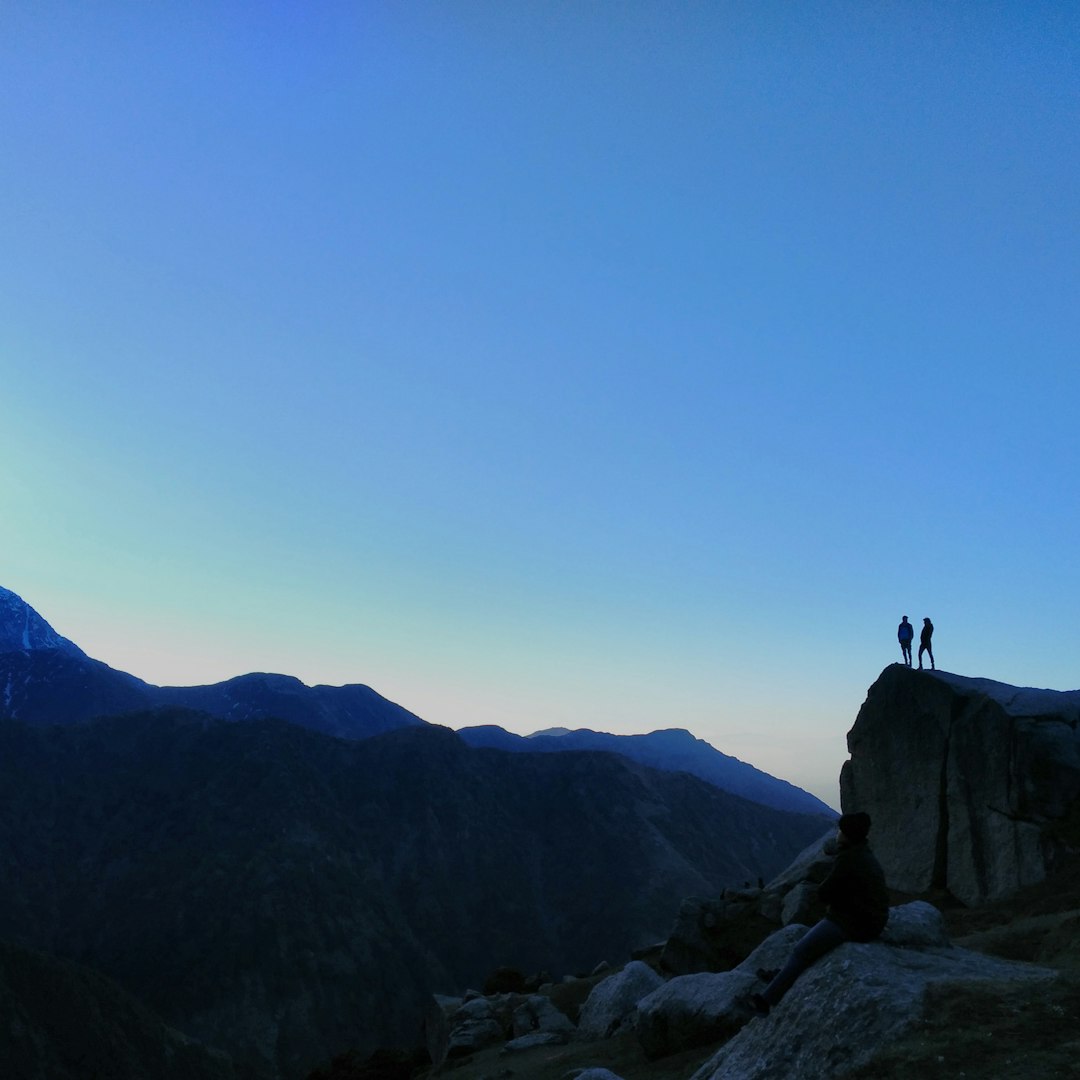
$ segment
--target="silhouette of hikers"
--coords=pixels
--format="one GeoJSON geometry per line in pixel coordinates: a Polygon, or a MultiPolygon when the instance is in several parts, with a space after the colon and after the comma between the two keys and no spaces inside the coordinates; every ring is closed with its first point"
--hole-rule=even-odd
{"type": "Polygon", "coordinates": [[[877,938],[885,927],[888,917],[888,896],[883,870],[868,846],[867,839],[871,821],[867,813],[844,814],[838,821],[837,852],[832,870],[819,887],[818,897],[828,905],[826,915],[799,940],[785,965],[768,984],[764,991],[750,995],[749,1003],[754,1012],[764,1016],[779,1002],[798,976],[818,959],[846,941],[866,942],[877,938]]]}
{"type": "Polygon", "coordinates": [[[929,617],[925,617],[923,621],[924,625],[921,631],[920,638],[920,646],[918,652],[918,669],[923,670],[923,655],[924,651],[929,654],[930,666],[930,670],[935,670],[934,658],[931,643],[934,627],[929,617]]]}
{"type": "Polygon", "coordinates": [[[901,622],[898,627],[897,636],[901,647],[905,665],[912,666],[912,657],[911,652],[912,642],[914,635],[914,629],[908,620],[908,616],[904,615],[901,622]]]}

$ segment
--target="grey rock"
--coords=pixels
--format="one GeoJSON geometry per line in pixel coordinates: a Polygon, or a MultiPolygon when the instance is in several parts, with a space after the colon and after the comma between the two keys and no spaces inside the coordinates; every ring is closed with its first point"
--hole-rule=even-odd
{"type": "Polygon", "coordinates": [[[535,1032],[568,1035],[574,1033],[576,1029],[572,1021],[552,1003],[550,999],[541,995],[532,995],[517,1007],[512,1013],[512,1028],[515,1039],[535,1032]]]}
{"type": "Polygon", "coordinates": [[[605,1068],[599,1067],[591,1067],[583,1070],[575,1074],[572,1074],[572,1080],[623,1080],[618,1075],[605,1068]]]}
{"type": "Polygon", "coordinates": [[[806,933],[807,927],[794,923],[771,935],[732,971],[720,973],[700,973],[673,978],[638,1002],[632,1025],[646,1055],[654,1058],[695,1046],[731,1037],[747,1022],[750,1014],[744,1002],[748,995],[763,988],[757,972],[762,969],[778,969],[783,965],[795,943],[806,933]]]}
{"type": "Polygon", "coordinates": [[[758,907],[762,915],[779,925],[783,920],[783,907],[785,899],[792,890],[803,884],[818,885],[824,880],[832,866],[835,854],[835,829],[824,834],[801,852],[789,866],[766,885],[758,901],[758,907]]]}
{"type": "MultiPolygon", "coordinates": [[[[898,948],[877,942],[868,944],[848,943],[837,948],[802,974],[780,1004],[765,1018],[752,1019],[695,1074],[693,1080],[821,1080],[822,1076],[838,1080],[855,1069],[871,1064],[880,1049],[904,1035],[922,1018],[929,986],[1055,978],[1055,972],[1029,965],[1013,963],[952,947],[898,948]]],[[[923,913],[916,912],[912,922],[919,922],[923,913]]]]}
{"type": "Polygon", "coordinates": [[[947,947],[950,943],[943,916],[939,910],[927,902],[917,901],[890,909],[888,923],[880,939],[885,944],[910,948],[947,947]]]}
{"type": "Polygon", "coordinates": [[[759,970],[775,970],[783,966],[795,944],[803,937],[807,930],[807,926],[793,923],[772,934],[755,949],[735,970],[741,973],[756,975],[759,970]]]}
{"type": "Polygon", "coordinates": [[[1045,880],[1071,845],[1076,847],[1075,822],[1080,806],[1080,691],[1061,692],[1018,688],[984,679],[970,679],[944,672],[919,672],[892,664],[873,685],[848,736],[849,759],[841,772],[841,797],[844,810],[866,810],[874,820],[870,841],[892,887],[912,893],[942,887],[969,905],[1001,898],[1024,886],[1045,880]]]}
{"type": "Polygon", "coordinates": [[[675,977],[640,1001],[633,1022],[636,1035],[647,1057],[654,1058],[732,1036],[750,1017],[743,1004],[744,998],[758,986],[757,976],[748,972],[736,970],[722,973],[700,973],[675,977]]]}
{"type": "Polygon", "coordinates": [[[451,1021],[455,1024],[462,1022],[493,1018],[495,1014],[495,1007],[492,1000],[482,996],[471,998],[467,992],[465,1001],[451,1016],[451,1021]]]}
{"type": "Polygon", "coordinates": [[[639,961],[632,961],[621,971],[598,983],[592,990],[580,1011],[578,1027],[579,1034],[585,1039],[602,1039],[610,1037],[617,1032],[632,1015],[638,1002],[663,984],[662,978],[649,966],[639,961]]]}
{"type": "Polygon", "coordinates": [[[781,922],[785,925],[792,923],[808,924],[816,921],[825,912],[818,898],[818,886],[807,882],[800,882],[784,896],[781,911],[781,922]]]}
{"type": "Polygon", "coordinates": [[[723,898],[711,899],[692,896],[683,900],[660,957],[660,965],[664,971],[677,975],[720,970],[727,966],[723,952],[718,946],[716,929],[746,911],[754,903],[746,899],[730,900],[723,898]]]}
{"type": "Polygon", "coordinates": [[[499,1053],[504,1054],[510,1054],[523,1052],[544,1045],[559,1045],[564,1044],[569,1040],[567,1035],[554,1032],[544,1032],[536,1031],[508,1041],[499,1053]]]}
{"type": "Polygon", "coordinates": [[[502,1025],[492,1018],[466,1021],[453,1027],[448,1042],[447,1056],[451,1058],[471,1053],[503,1041],[505,1034],[502,1025]]]}

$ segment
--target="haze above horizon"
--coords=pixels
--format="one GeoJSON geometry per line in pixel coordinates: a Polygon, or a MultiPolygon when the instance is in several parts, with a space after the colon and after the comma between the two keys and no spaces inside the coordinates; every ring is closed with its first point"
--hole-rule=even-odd
{"type": "Polygon", "coordinates": [[[939,668],[1020,685],[1073,690],[1078,650],[1075,402],[1080,388],[1080,11],[1056,4],[569,5],[479,2],[172,7],[8,5],[0,20],[1,361],[6,410],[0,433],[0,579],[92,656],[157,684],[202,684],[261,669],[320,683],[363,682],[431,722],[457,727],[491,722],[521,734],[557,726],[631,733],[677,726],[836,805],[845,734],[876,674],[899,656],[895,624],[932,616],[939,668]]]}

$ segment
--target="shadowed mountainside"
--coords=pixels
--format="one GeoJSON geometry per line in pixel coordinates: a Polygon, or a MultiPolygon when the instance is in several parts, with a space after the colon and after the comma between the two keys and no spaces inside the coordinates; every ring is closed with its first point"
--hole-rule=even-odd
{"type": "Polygon", "coordinates": [[[339,1048],[413,1043],[426,994],[474,985],[499,964],[573,972],[663,937],[682,898],[774,874],[827,825],[821,818],[776,812],[727,794],[695,778],[651,770],[610,754],[524,755],[468,748],[452,731],[421,724],[358,742],[335,739],[280,721],[226,723],[198,714],[166,709],[63,728],[35,729],[13,721],[0,723],[0,784],[7,812],[0,819],[3,885],[0,889],[0,935],[90,965],[116,980],[175,1026],[270,1075],[294,1076],[339,1048]]]}
{"type": "Polygon", "coordinates": [[[133,1080],[243,1080],[226,1056],[183,1037],[113,982],[86,968],[0,941],[0,1074],[11,1080],[85,1080],[92,1077],[133,1080]]]}

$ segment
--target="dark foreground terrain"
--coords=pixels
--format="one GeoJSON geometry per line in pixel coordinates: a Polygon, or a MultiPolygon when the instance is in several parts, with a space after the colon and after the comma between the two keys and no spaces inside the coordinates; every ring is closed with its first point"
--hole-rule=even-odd
{"type": "MultiPolygon", "coordinates": [[[[1080,1077],[1080,856],[1052,880],[991,905],[970,910],[939,896],[924,897],[943,909],[954,944],[1004,958],[1035,963],[1058,970],[1061,978],[1048,986],[974,987],[930,995],[926,1019],[915,1033],[885,1049],[874,1064],[851,1074],[846,1080],[1058,1080],[1080,1077]]],[[[604,1067],[626,1080],[686,1080],[713,1055],[717,1046],[704,1046],[659,1060],[647,1060],[635,1038],[628,1035],[605,1041],[540,1048],[507,1057],[498,1045],[438,1071],[449,1080],[564,1080],[584,1068],[604,1067]]],[[[387,1080],[394,1076],[423,1075],[425,1071],[343,1058],[311,1075],[313,1080],[387,1080]]],[[[596,978],[553,988],[550,996],[573,1018],[596,978]]],[[[898,895],[893,902],[904,902],[914,897],[898,895]]]]}

